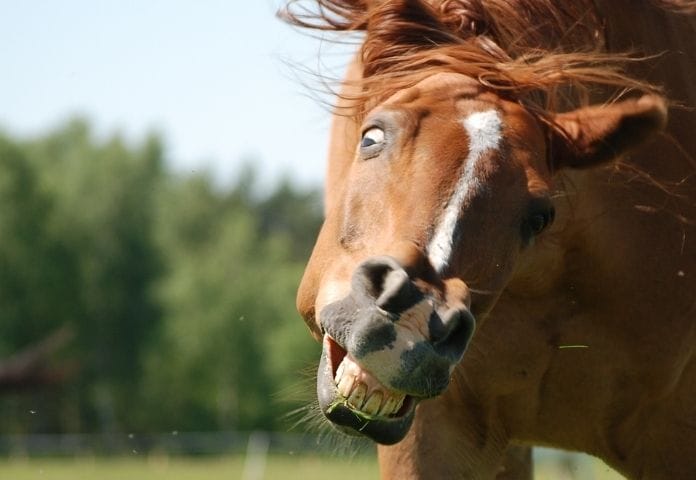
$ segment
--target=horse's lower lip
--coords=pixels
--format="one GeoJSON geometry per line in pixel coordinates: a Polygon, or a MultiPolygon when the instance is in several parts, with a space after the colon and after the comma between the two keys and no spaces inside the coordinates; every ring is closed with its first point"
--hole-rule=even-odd
{"type": "Polygon", "coordinates": [[[379,443],[386,444],[392,444],[401,440],[407,432],[413,420],[417,399],[408,395],[401,408],[395,413],[387,416],[371,415],[353,408],[339,392],[334,380],[336,372],[336,368],[346,354],[330,337],[325,336],[322,354],[317,376],[317,387],[319,403],[323,413],[331,422],[346,433],[355,435],[362,434],[379,443]]]}

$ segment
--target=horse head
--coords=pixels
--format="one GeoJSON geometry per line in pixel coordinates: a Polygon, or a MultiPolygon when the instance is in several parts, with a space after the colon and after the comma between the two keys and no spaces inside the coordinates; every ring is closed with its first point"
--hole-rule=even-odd
{"type": "Polygon", "coordinates": [[[446,29],[423,2],[385,2],[370,13],[359,74],[365,98],[364,113],[339,119],[327,183],[326,217],[298,292],[298,308],[315,336],[324,343],[316,384],[321,408],[328,419],[345,431],[363,434],[384,445],[400,441],[409,429],[418,402],[443,394],[475,331],[476,322],[483,322],[503,290],[525,283],[527,294],[550,284],[562,258],[549,230],[561,231],[570,213],[553,199],[555,176],[566,169],[581,169],[607,163],[665,126],[666,108],[662,98],[651,95],[554,114],[531,109],[519,96],[481,81],[481,76],[465,69],[423,67],[418,78],[395,89],[388,76],[381,79],[379,94],[370,91],[384,66],[396,63],[394,42],[423,42],[422,50],[452,41],[449,34],[428,43],[427,36],[446,29]],[[407,21],[428,27],[422,37],[399,37],[407,21]],[[403,3],[412,8],[396,8],[403,3]]]}

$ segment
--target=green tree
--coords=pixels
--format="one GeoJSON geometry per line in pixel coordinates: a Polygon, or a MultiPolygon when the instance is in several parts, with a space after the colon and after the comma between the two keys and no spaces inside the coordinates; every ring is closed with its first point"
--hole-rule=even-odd
{"type": "Polygon", "coordinates": [[[75,271],[75,258],[61,242],[50,234],[47,224],[53,209],[51,198],[39,190],[36,173],[18,147],[5,137],[0,137],[0,357],[5,357],[20,347],[41,339],[50,330],[74,319],[75,311],[74,303],[77,293],[75,286],[63,281],[63,274],[75,271]]]}
{"type": "Polygon", "coordinates": [[[161,200],[166,207],[158,217],[160,221],[159,238],[170,269],[161,286],[161,298],[167,320],[161,350],[153,352],[150,371],[151,400],[157,402],[167,399],[163,406],[160,402],[161,422],[158,428],[272,428],[279,425],[281,413],[274,396],[295,372],[290,372],[303,351],[311,350],[311,341],[300,326],[294,313],[294,292],[302,270],[302,264],[292,258],[293,237],[278,232],[271,234],[262,227],[262,217],[255,212],[264,203],[253,199],[249,183],[251,175],[241,175],[245,181],[226,192],[217,192],[206,177],[189,178],[174,186],[161,200]],[[291,344],[299,349],[279,362],[271,349],[284,350],[281,346],[291,344]],[[283,338],[279,333],[290,323],[302,334],[292,338],[283,338]]]}
{"type": "Polygon", "coordinates": [[[85,120],[76,120],[46,138],[26,143],[25,148],[36,172],[42,191],[53,199],[54,207],[46,228],[78,259],[72,272],[63,271],[61,280],[80,293],[72,300],[77,337],[75,349],[81,365],[81,374],[72,401],[79,405],[80,414],[71,427],[79,429],[92,428],[98,423],[102,429],[111,430],[128,424],[130,413],[136,406],[143,352],[147,349],[157,330],[161,319],[160,308],[151,295],[152,284],[161,274],[161,259],[152,239],[154,197],[163,175],[162,147],[157,137],[150,137],[139,147],[131,150],[119,136],[114,136],[101,144],[95,141],[85,120]]]}
{"type": "Polygon", "coordinates": [[[292,384],[298,383],[298,370],[315,360],[318,350],[293,308],[295,291],[322,217],[318,192],[298,189],[286,179],[267,195],[259,195],[253,168],[241,170],[236,183],[228,187],[217,186],[208,175],[173,175],[165,170],[162,142],[154,135],[133,146],[118,135],[98,140],[86,121],[77,119],[41,138],[16,142],[0,135],[0,361],[67,324],[76,335],[63,357],[78,363],[79,369],[62,388],[0,397],[0,431],[112,431],[284,428],[283,413],[293,406],[279,401],[292,384]]]}

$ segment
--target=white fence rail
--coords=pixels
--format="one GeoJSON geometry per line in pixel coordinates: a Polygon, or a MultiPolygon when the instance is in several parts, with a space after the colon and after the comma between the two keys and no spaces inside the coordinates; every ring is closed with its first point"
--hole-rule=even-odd
{"type": "MultiPolygon", "coordinates": [[[[173,431],[165,433],[54,434],[0,435],[0,457],[74,456],[117,455],[240,455],[245,457],[243,480],[252,480],[263,478],[268,454],[289,455],[335,455],[342,456],[375,455],[374,446],[367,440],[350,438],[337,434],[314,435],[310,434],[274,432],[183,432],[173,431]]],[[[592,480],[606,477],[595,473],[598,468],[597,461],[585,455],[537,447],[533,452],[536,469],[554,472],[550,478],[557,480],[592,480]]]]}
{"type": "Polygon", "coordinates": [[[296,433],[270,432],[239,432],[233,431],[211,432],[185,432],[173,431],[165,433],[118,433],[96,434],[54,434],[0,435],[0,456],[40,456],[44,455],[61,456],[88,455],[145,454],[152,452],[176,455],[223,454],[245,454],[250,448],[254,450],[264,450],[271,453],[307,453],[330,454],[335,453],[355,455],[374,454],[374,449],[368,441],[357,441],[338,434],[317,435],[296,433]]]}

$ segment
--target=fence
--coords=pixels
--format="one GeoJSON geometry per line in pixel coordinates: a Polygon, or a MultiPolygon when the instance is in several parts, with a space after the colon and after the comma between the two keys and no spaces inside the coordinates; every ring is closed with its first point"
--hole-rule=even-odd
{"type": "MultiPolygon", "coordinates": [[[[245,457],[242,480],[263,479],[268,455],[302,455],[375,456],[375,447],[369,441],[357,438],[350,438],[337,434],[313,434],[270,432],[186,432],[172,431],[164,433],[60,434],[0,435],[0,457],[74,456],[123,455],[140,456],[161,455],[236,455],[245,457]]],[[[590,480],[609,477],[597,475],[598,461],[584,455],[543,448],[535,448],[534,455],[536,469],[550,472],[542,478],[590,480]]]]}
{"type": "Polygon", "coordinates": [[[269,453],[296,453],[368,455],[374,454],[374,448],[367,440],[355,439],[336,434],[327,433],[322,435],[278,432],[238,432],[234,431],[212,432],[186,432],[173,431],[165,433],[118,433],[96,434],[54,434],[0,435],[0,456],[55,456],[148,454],[152,452],[175,455],[211,455],[246,454],[250,448],[257,451],[262,448],[269,453]]]}

